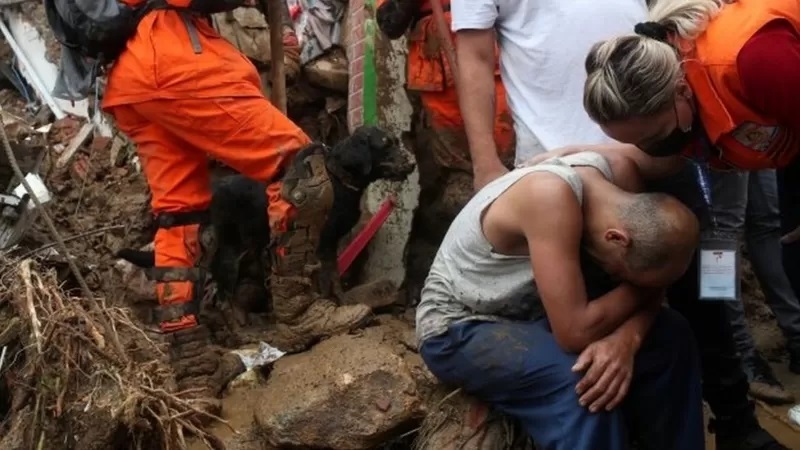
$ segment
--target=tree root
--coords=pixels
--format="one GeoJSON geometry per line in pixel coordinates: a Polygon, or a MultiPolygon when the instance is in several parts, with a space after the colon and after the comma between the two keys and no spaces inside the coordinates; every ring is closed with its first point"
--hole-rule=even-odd
{"type": "Polygon", "coordinates": [[[45,271],[32,260],[26,259],[0,281],[0,304],[7,301],[19,317],[8,321],[0,335],[9,346],[13,340],[19,341],[7,356],[4,371],[12,371],[13,408],[9,416],[0,426],[0,437],[11,430],[17,430],[16,436],[24,436],[25,444],[21,447],[5,447],[5,437],[0,439],[0,448],[60,448],[64,446],[63,423],[73,421],[78,422],[94,415],[108,417],[125,432],[131,449],[153,448],[154,441],[164,450],[186,448],[186,435],[193,435],[213,450],[224,448],[220,442],[203,430],[202,425],[210,419],[226,423],[203,410],[203,400],[191,399],[191,392],[177,392],[173,374],[159,343],[155,342],[132,320],[128,309],[106,306],[106,302],[69,296],[59,287],[54,270],[45,271]],[[146,355],[136,359],[131,355],[146,355]]]}

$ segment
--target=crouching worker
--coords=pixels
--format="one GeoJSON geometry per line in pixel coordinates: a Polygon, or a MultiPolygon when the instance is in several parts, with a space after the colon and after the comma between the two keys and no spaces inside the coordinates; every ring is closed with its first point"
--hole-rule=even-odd
{"type": "Polygon", "coordinates": [[[618,163],[613,167],[598,153],[583,152],[510,172],[483,187],[464,208],[452,224],[431,267],[417,312],[417,330],[421,354],[430,370],[444,383],[452,384],[521,422],[539,448],[569,450],[626,449],[632,437],[649,449],[703,450],[704,446],[700,372],[697,352],[688,323],[677,313],[662,306],[664,289],[686,272],[698,241],[698,225],[693,213],[672,197],[661,194],[632,194],[641,189],[633,164],[618,163]],[[590,301],[584,283],[581,246],[590,260],[621,284],[603,296],[590,301]]]}
{"type": "Polygon", "coordinates": [[[107,0],[95,8],[67,9],[47,7],[53,29],[59,33],[66,48],[111,64],[102,108],[113,116],[119,129],[136,143],[139,158],[152,195],[151,206],[156,217],[155,266],[151,272],[157,284],[158,320],[171,345],[171,354],[180,390],[192,388],[204,396],[215,397],[221,388],[215,378],[216,362],[210,357],[209,330],[198,323],[199,303],[203,296],[208,264],[214,249],[213,233],[207,232],[211,197],[208,163],[209,156],[255,180],[267,183],[268,217],[274,244],[271,285],[275,316],[288,333],[308,341],[361,325],[371,310],[363,305],[337,307],[333,302],[313,296],[307,289],[314,261],[300,261],[314,253],[307,243],[320,233],[314,227],[331,206],[333,195],[324,162],[324,146],[312,144],[308,136],[263,97],[259,75],[252,63],[214,30],[207,20],[209,14],[255,4],[254,0],[203,1],[199,0],[107,0]],[[124,25],[130,36],[92,35],[98,31],[85,24],[115,20],[124,25]],[[74,15],[83,10],[83,14],[118,14],[77,21],[74,15]],[[67,45],[78,41],[84,46],[67,45]]]}

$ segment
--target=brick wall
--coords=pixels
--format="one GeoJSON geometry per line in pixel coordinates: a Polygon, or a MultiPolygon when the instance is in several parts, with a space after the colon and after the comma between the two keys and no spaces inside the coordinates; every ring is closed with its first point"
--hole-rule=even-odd
{"type": "Polygon", "coordinates": [[[351,131],[364,123],[364,68],[366,45],[365,23],[367,16],[367,11],[365,7],[365,0],[350,0],[349,5],[349,11],[350,17],[348,22],[350,34],[349,45],[346,51],[349,62],[349,69],[348,127],[351,131]]]}

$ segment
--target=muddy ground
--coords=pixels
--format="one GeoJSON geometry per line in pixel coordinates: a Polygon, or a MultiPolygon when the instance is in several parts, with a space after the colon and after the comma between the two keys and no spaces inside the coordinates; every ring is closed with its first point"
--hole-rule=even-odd
{"type": "MultiPolygon", "coordinates": [[[[422,418],[432,410],[430,403],[436,392],[435,383],[416,354],[413,339],[413,309],[400,305],[382,309],[371,327],[358,334],[331,338],[307,353],[284,357],[267,370],[253,371],[235,382],[227,391],[222,418],[228,423],[212,425],[211,432],[231,450],[267,450],[284,446],[327,446],[344,449],[378,448],[393,449],[410,448],[422,418]]],[[[82,123],[68,118],[54,125],[48,137],[53,146],[42,162],[42,173],[54,195],[49,211],[92,290],[105,299],[105,306],[114,312],[113,317],[84,305],[74,311],[90,318],[80,323],[127,323],[129,319],[147,330],[147,310],[153,301],[147,285],[133,283],[117,265],[112,253],[123,247],[139,248],[151,242],[154,230],[149,211],[147,185],[137,169],[131,148],[98,137],[85,145],[65,168],[57,169],[54,163],[60,148],[74,136],[82,123]],[[117,308],[133,308],[133,313],[119,316],[117,308]],[[111,148],[120,155],[111,157],[111,148]]],[[[86,415],[67,408],[57,421],[51,405],[44,405],[39,417],[51,427],[42,436],[54,437],[61,433],[84,437],[70,442],[69,448],[92,448],[86,442],[125,442],[125,435],[148,436],[146,430],[157,428],[157,423],[147,419],[120,421],[109,416],[114,409],[97,409],[98,414],[86,415]],[[96,436],[86,430],[105,430],[105,436],[96,436]]],[[[345,133],[341,99],[302,84],[291,97],[290,115],[313,137],[330,143],[345,133]]],[[[744,288],[746,311],[759,347],[772,364],[782,381],[800,398],[800,377],[789,374],[781,335],[751,273],[746,275],[744,288]]],[[[4,271],[13,278],[21,260],[32,256],[41,262],[33,270],[62,291],[75,292],[75,280],[69,276],[63,255],[53,252],[52,240],[42,222],[37,222],[17,249],[8,254],[4,271]]],[[[149,382],[171,383],[169,368],[159,361],[158,344],[145,340],[132,329],[120,333],[121,348],[130,354],[127,364],[108,366],[135,379],[144,373],[130,368],[138,364],[152,364],[150,371],[155,374],[149,382]]],[[[759,416],[765,426],[790,448],[800,448],[800,433],[786,421],[787,407],[769,407],[759,403],[759,416]]],[[[9,305],[20,305],[14,296],[0,298],[0,338],[16,315],[9,305]]],[[[41,397],[41,402],[85,401],[89,393],[80,390],[63,395],[41,397]]],[[[6,108],[22,116],[26,114],[8,91],[0,93],[6,108]]],[[[422,210],[419,215],[431,223],[416,225],[417,232],[432,228],[438,212],[422,210]]],[[[63,298],[46,289],[33,291],[43,299],[63,298]]],[[[469,180],[454,180],[456,194],[470,187],[469,180]]],[[[113,384],[99,384],[115,396],[125,386],[113,384]]],[[[155,400],[142,394],[139,405],[151,405],[155,400]]],[[[98,355],[104,352],[93,347],[80,355],[98,355]]],[[[203,442],[189,440],[189,448],[204,448],[203,442]]],[[[425,261],[409,265],[418,273],[425,261]]],[[[142,414],[141,409],[128,412],[133,419],[142,414]]],[[[40,372],[15,371],[15,375],[50,373],[40,372]]],[[[21,424],[2,423],[0,430],[21,424]]],[[[149,448],[160,448],[165,442],[154,442],[149,448]]],[[[10,286],[25,290],[23,285],[12,281],[10,286]]],[[[75,361],[76,367],[86,367],[86,361],[75,361]]],[[[0,412],[11,407],[0,402],[0,412]]]]}

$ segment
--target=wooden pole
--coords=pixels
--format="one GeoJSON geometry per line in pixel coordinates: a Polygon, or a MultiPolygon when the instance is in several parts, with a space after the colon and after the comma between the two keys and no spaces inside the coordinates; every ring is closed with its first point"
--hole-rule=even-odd
{"type": "Polygon", "coordinates": [[[286,82],[284,60],[283,37],[283,15],[282,10],[284,5],[282,0],[261,0],[262,4],[266,3],[265,14],[266,12],[270,34],[271,64],[271,82],[272,86],[271,95],[271,100],[275,107],[285,114],[287,109],[286,82]]]}

